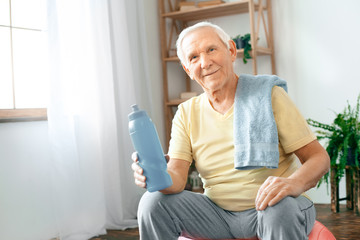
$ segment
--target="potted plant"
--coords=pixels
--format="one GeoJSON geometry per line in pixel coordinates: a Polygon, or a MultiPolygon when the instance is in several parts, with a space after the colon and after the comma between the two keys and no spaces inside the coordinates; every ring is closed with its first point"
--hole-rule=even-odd
{"type": "Polygon", "coordinates": [[[235,38],[231,39],[235,42],[237,50],[238,49],[244,49],[243,61],[245,65],[247,63],[247,59],[251,59],[250,51],[252,50],[251,44],[250,42],[251,36],[248,32],[248,34],[243,35],[245,36],[237,35],[235,38]]]}
{"type": "Polygon", "coordinates": [[[250,54],[250,52],[252,49],[250,41],[251,37],[252,36],[248,33],[243,36],[241,36],[241,40],[243,44],[244,52],[243,61],[245,65],[247,63],[247,59],[251,59],[252,58],[250,54]]]}
{"type": "MultiPolygon", "coordinates": [[[[359,116],[360,104],[360,96],[359,94],[355,108],[352,108],[348,101],[346,108],[340,113],[337,114],[332,124],[326,124],[310,119],[307,120],[308,124],[316,128],[321,129],[316,131],[318,139],[327,139],[327,144],[326,150],[331,158],[331,167],[335,172],[335,179],[337,184],[344,175],[345,166],[359,167],[360,157],[360,120],[359,116]]],[[[318,183],[318,188],[324,180],[328,184],[329,171],[318,183]]]]}

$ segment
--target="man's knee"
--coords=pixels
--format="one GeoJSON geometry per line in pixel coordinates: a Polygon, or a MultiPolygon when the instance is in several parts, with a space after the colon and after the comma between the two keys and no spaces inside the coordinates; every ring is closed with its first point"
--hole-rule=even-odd
{"type": "Polygon", "coordinates": [[[287,197],[282,200],[277,204],[271,207],[267,207],[264,211],[258,211],[258,226],[257,231],[259,236],[265,239],[270,236],[283,236],[277,239],[305,239],[307,235],[310,231],[315,220],[315,215],[310,211],[314,208],[313,203],[304,197],[300,196],[299,198],[287,197]]]}
{"type": "Polygon", "coordinates": [[[296,201],[293,197],[286,197],[274,206],[268,207],[264,210],[258,212],[258,219],[261,221],[266,222],[266,224],[278,224],[282,222],[286,223],[290,223],[291,221],[295,220],[299,210],[296,201]]]}
{"type": "Polygon", "coordinates": [[[140,219],[146,217],[144,218],[151,217],[154,213],[158,212],[159,205],[163,200],[164,196],[165,197],[163,193],[157,192],[149,193],[151,192],[145,192],[142,197],[139,203],[138,208],[138,218],[140,219]]]}

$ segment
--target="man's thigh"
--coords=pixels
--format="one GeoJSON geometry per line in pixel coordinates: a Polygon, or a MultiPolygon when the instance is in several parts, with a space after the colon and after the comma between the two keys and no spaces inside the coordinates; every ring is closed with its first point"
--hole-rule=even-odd
{"type": "Polygon", "coordinates": [[[158,192],[156,193],[145,193],[141,202],[140,207],[143,208],[151,207],[153,211],[157,211],[170,216],[163,219],[171,219],[171,222],[163,224],[174,224],[177,231],[184,236],[195,238],[223,239],[239,237],[253,237],[256,233],[256,211],[241,212],[242,218],[237,213],[225,210],[219,207],[203,194],[186,191],[184,191],[178,194],[165,195],[158,192]],[[251,227],[248,227],[250,223],[255,225],[251,227]],[[159,207],[154,207],[155,204],[159,207]],[[241,219],[239,222],[239,216],[241,219]]]}
{"type": "Polygon", "coordinates": [[[275,237],[278,239],[307,239],[307,236],[311,231],[315,221],[316,213],[315,208],[312,201],[303,196],[295,198],[291,197],[287,197],[282,200],[277,204],[271,207],[268,207],[264,210],[258,212],[258,236],[263,239],[274,239],[275,237]]]}

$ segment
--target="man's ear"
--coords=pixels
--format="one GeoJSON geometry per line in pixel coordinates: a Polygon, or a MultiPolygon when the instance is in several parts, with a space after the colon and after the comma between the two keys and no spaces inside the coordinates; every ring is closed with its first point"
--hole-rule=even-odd
{"type": "Polygon", "coordinates": [[[237,55],[237,51],[235,42],[233,40],[229,40],[229,50],[231,54],[231,57],[232,55],[234,62],[235,60],[237,55]]]}
{"type": "Polygon", "coordinates": [[[190,74],[190,73],[189,69],[186,68],[184,64],[182,64],[182,66],[185,71],[189,76],[190,74]]]}

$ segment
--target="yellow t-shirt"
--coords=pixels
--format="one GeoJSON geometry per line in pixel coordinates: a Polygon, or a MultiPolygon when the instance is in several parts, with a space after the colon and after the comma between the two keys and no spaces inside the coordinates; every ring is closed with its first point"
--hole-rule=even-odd
{"type": "Polygon", "coordinates": [[[279,138],[279,165],[277,169],[272,169],[262,168],[251,170],[238,170],[234,168],[233,112],[233,105],[227,113],[223,115],[215,111],[210,104],[206,94],[202,94],[187,101],[181,104],[178,109],[173,120],[172,130],[169,151],[169,156],[172,158],[182,159],[190,162],[195,161],[195,165],[203,182],[205,193],[209,198],[219,206],[224,209],[232,211],[241,211],[255,207],[255,200],[258,189],[268,176],[275,176],[288,177],[298,168],[297,159],[293,152],[316,139],[306,122],[296,107],[283,89],[277,86],[272,89],[272,106],[275,120],[277,125],[279,138]]]}

